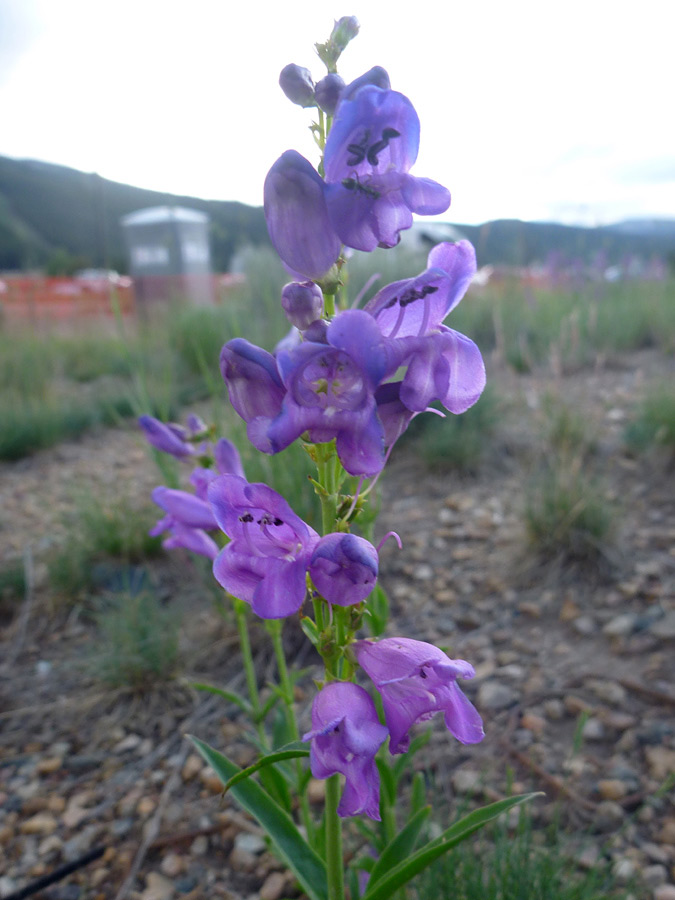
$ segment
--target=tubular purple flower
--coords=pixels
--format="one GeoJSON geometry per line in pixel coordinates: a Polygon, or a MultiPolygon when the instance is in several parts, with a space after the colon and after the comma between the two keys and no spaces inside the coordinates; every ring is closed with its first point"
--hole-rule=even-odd
{"type": "Polygon", "coordinates": [[[325,149],[326,199],[330,221],[343,243],[352,248],[369,251],[378,246],[393,247],[400,241],[400,231],[412,226],[412,212],[428,215],[444,212],[450,204],[450,195],[446,188],[429,179],[417,178],[408,174],[417,157],[420,129],[418,116],[408,98],[400,93],[362,82],[372,71],[343,90],[325,149]]]}
{"type": "Polygon", "coordinates": [[[199,452],[193,444],[187,442],[192,433],[182,426],[172,423],[165,424],[150,415],[144,415],[138,418],[138,423],[142,429],[146,438],[151,445],[162,452],[168,453],[178,458],[194,455],[199,452]]]}
{"type": "Polygon", "coordinates": [[[357,660],[372,680],[382,697],[386,721],[390,734],[390,750],[392,754],[404,753],[410,744],[409,729],[416,723],[428,720],[438,711],[444,711],[446,726],[461,743],[478,743],[484,738],[483,723],[477,711],[456,684],[457,678],[472,678],[475,674],[473,667],[465,660],[451,660],[442,651],[430,644],[406,638],[388,638],[380,641],[362,640],[352,645],[357,660]]]}
{"type": "Polygon", "coordinates": [[[387,729],[379,722],[375,706],[369,694],[361,686],[345,682],[333,682],[326,685],[315,697],[312,708],[312,730],[303,735],[302,741],[311,741],[310,764],[313,777],[323,779],[338,773],[345,775],[345,788],[338,807],[338,814],[342,817],[364,814],[380,822],[379,799],[379,775],[375,762],[375,755],[387,736],[387,729]]]}
{"type": "Polygon", "coordinates": [[[376,584],[378,572],[378,553],[370,542],[353,534],[345,533],[332,533],[321,538],[315,547],[309,565],[309,573],[313,583],[319,592],[329,603],[344,606],[348,606],[359,603],[366,599],[376,584]]]}
{"type": "Polygon", "coordinates": [[[221,374],[227,386],[230,402],[241,418],[248,423],[248,437],[256,447],[264,452],[270,452],[269,443],[262,435],[271,420],[279,413],[285,391],[278,372],[276,360],[271,354],[241,338],[236,338],[225,344],[221,350],[220,359],[221,374]]]}
{"type": "Polygon", "coordinates": [[[329,39],[340,51],[344,51],[350,42],[358,35],[360,27],[359,23],[356,17],[352,16],[344,16],[335,22],[329,39]]]}
{"type": "Polygon", "coordinates": [[[279,83],[285,95],[295,104],[305,108],[310,107],[315,105],[314,93],[314,84],[309,70],[294,64],[289,64],[282,69],[279,78],[279,83]]]}
{"type": "MultiPolygon", "coordinates": [[[[394,357],[395,343],[384,340],[373,317],[361,310],[348,310],[338,314],[325,331],[325,343],[306,340],[293,351],[278,353],[279,372],[287,390],[280,413],[265,433],[273,452],[279,452],[306,431],[311,441],[321,443],[335,438],[338,455],[347,471],[354,475],[373,475],[381,470],[384,458],[383,428],[377,416],[374,391],[386,375],[396,370],[398,363],[394,357]]],[[[312,328],[318,335],[322,330],[312,328]]]]}
{"type": "Polygon", "coordinates": [[[315,531],[300,519],[280,495],[264,484],[251,484],[234,475],[224,475],[214,480],[209,487],[208,498],[219,527],[231,540],[215,560],[213,569],[215,578],[227,591],[250,604],[256,614],[265,619],[281,618],[297,612],[304,602],[306,591],[305,573],[313,550],[319,538],[315,531]]]}
{"type": "Polygon", "coordinates": [[[266,177],[264,187],[264,210],[271,242],[284,263],[294,272],[311,280],[320,280],[330,269],[340,255],[341,243],[330,221],[324,193],[325,187],[324,182],[308,161],[293,149],[284,153],[274,164],[266,177]]]}
{"type": "Polygon", "coordinates": [[[152,491],[152,500],[175,520],[186,527],[204,529],[214,529],[218,527],[209,503],[198,497],[185,491],[159,486],[152,491]]]}
{"type": "Polygon", "coordinates": [[[322,316],[324,309],[324,300],[322,291],[315,282],[291,282],[282,288],[281,303],[288,321],[300,331],[304,331],[311,324],[322,316]]]}
{"type": "Polygon", "coordinates": [[[170,515],[158,522],[150,534],[153,536],[169,530],[169,536],[162,541],[164,549],[174,549],[183,548],[212,560],[218,555],[219,549],[214,540],[203,530],[184,526],[175,520],[170,515]]]}

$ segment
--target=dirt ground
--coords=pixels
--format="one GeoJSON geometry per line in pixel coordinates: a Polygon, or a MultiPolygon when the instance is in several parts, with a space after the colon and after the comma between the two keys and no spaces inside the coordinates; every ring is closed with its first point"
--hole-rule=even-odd
{"type": "MultiPolygon", "coordinates": [[[[378,536],[392,529],[401,534],[402,552],[390,540],[381,553],[381,577],[393,606],[389,632],[432,642],[476,666],[476,678],[462,686],[483,714],[487,737],[479,746],[461,746],[437,723],[432,740],[416,759],[443,810],[469,797],[484,801],[502,797],[509,787],[546,793],[532,805],[535,824],[542,827],[560,812],[570,833],[569,849],[586,868],[611,858],[618,883],[630,884],[635,899],[671,900],[675,895],[675,483],[671,461],[654,451],[635,458],[625,451],[623,431],[651,382],[675,375],[675,360],[646,351],[562,377],[493,371],[501,400],[498,428],[477,475],[438,474],[426,468],[412,443],[396,451],[381,484],[382,502],[378,536]],[[581,413],[596,441],[591,465],[614,512],[614,535],[593,567],[538,562],[527,546],[523,514],[530,479],[545,448],[541,438],[545,399],[551,395],[581,413]]],[[[293,884],[267,849],[258,828],[228,799],[221,801],[218,782],[192,751],[185,733],[198,734],[242,765],[254,757],[236,708],[187,686],[194,679],[241,691],[244,682],[233,628],[217,615],[188,559],[180,554],[153,563],[153,576],[163,595],[184,612],[181,678],[143,696],[105,689],[92,675],[93,623],[81,604],[53,609],[46,584],[45,558],[66,536],[63,516],[79,487],[101,497],[124,487],[133,496],[146,497],[159,479],[135,428],[93,433],[16,463],[0,465],[0,562],[25,558],[33,587],[0,634],[0,898],[64,865],[100,851],[99,857],[35,896],[63,900],[193,897],[276,899],[297,896],[293,884]]],[[[253,640],[262,685],[275,674],[264,629],[254,627],[253,640]]],[[[294,625],[285,631],[288,649],[299,665],[310,666],[314,658],[294,625]]],[[[312,686],[298,688],[298,704],[306,721],[312,686]]]]}

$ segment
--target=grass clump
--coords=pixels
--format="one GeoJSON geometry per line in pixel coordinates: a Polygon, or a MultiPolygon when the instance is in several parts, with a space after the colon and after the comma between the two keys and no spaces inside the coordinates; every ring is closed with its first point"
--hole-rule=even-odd
{"type": "Polygon", "coordinates": [[[672,384],[662,383],[654,386],[648,393],[636,418],[628,425],[625,435],[625,439],[629,448],[634,451],[644,451],[658,446],[666,448],[675,459],[675,393],[672,384]]]}
{"type": "Polygon", "coordinates": [[[580,456],[569,460],[561,457],[543,466],[530,485],[525,505],[525,523],[530,546],[543,561],[559,560],[566,563],[593,564],[604,555],[611,536],[613,520],[613,511],[598,485],[583,469],[580,456]]]}
{"type": "Polygon", "coordinates": [[[112,687],[124,687],[140,692],[150,689],[158,683],[169,681],[176,672],[179,656],[179,619],[174,611],[163,605],[151,591],[131,592],[114,595],[95,617],[99,632],[99,640],[94,665],[96,677],[112,687]]]}
{"type": "Polygon", "coordinates": [[[488,385],[477,403],[461,415],[446,414],[445,418],[431,414],[420,415],[414,419],[402,440],[411,442],[415,451],[431,470],[440,472],[457,471],[472,473],[478,470],[497,424],[498,404],[493,389],[488,385]]]}
{"type": "Polygon", "coordinates": [[[49,577],[51,585],[60,594],[71,599],[94,587],[99,564],[114,561],[128,567],[157,555],[161,550],[161,537],[150,537],[148,532],[159,516],[159,511],[149,503],[142,508],[125,496],[94,501],[90,496],[81,496],[77,500],[74,510],[66,524],[69,536],[65,545],[49,561],[49,577]]]}
{"type": "Polygon", "coordinates": [[[523,810],[515,830],[501,822],[483,832],[477,840],[464,843],[450,851],[418,878],[416,890],[416,900],[544,900],[604,900],[624,898],[630,893],[628,887],[619,887],[613,877],[609,861],[601,860],[589,871],[580,870],[572,854],[565,852],[563,836],[555,826],[544,832],[533,830],[531,815],[523,810]]]}

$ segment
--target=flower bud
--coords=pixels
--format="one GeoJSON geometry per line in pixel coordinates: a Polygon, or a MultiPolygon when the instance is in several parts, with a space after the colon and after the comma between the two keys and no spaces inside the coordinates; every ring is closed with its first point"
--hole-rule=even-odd
{"type": "Polygon", "coordinates": [[[336,73],[329,73],[317,83],[315,91],[315,97],[317,105],[328,115],[333,116],[335,112],[340,96],[341,92],[345,86],[344,80],[336,73]]]}
{"type": "Polygon", "coordinates": [[[315,104],[314,93],[314,84],[309,70],[294,64],[289,64],[280,72],[279,83],[286,96],[294,103],[304,108],[314,106],[315,104]]]}
{"type": "Polygon", "coordinates": [[[343,606],[347,606],[362,602],[372,591],[376,583],[378,572],[378,555],[376,549],[366,540],[350,533],[333,533],[322,537],[314,549],[309,567],[310,576],[317,589],[329,603],[343,606]]]}
{"type": "Polygon", "coordinates": [[[348,44],[352,40],[358,35],[360,26],[358,20],[353,16],[344,16],[335,22],[332,32],[329,39],[340,51],[344,51],[348,44]]]}
{"type": "Polygon", "coordinates": [[[291,324],[301,331],[305,329],[313,322],[320,318],[323,312],[324,303],[321,289],[313,282],[291,282],[282,289],[281,303],[287,318],[291,324]]]}

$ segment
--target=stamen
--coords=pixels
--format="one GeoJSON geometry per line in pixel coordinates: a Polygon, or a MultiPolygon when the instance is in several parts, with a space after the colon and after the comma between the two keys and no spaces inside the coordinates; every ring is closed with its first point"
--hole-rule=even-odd
{"type": "Polygon", "coordinates": [[[399,309],[398,316],[396,321],[393,327],[388,336],[391,339],[395,338],[402,324],[404,317],[404,309],[402,303],[399,309]]]}
{"type": "Polygon", "coordinates": [[[360,302],[363,297],[367,292],[374,282],[375,283],[382,276],[378,273],[374,273],[367,281],[365,285],[357,295],[352,305],[352,308],[357,308],[360,302]]]}

